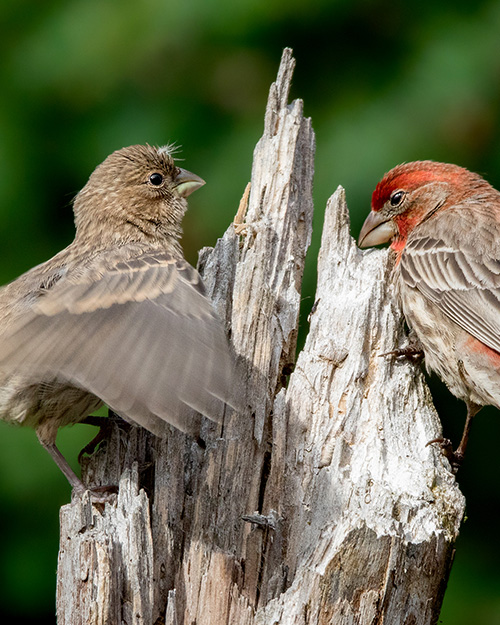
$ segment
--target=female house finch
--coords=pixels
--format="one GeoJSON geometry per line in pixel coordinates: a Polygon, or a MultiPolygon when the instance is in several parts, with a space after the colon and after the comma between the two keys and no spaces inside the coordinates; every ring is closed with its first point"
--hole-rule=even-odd
{"type": "Polygon", "coordinates": [[[485,405],[500,407],[500,193],[478,175],[458,166],[428,161],[419,161],[397,166],[384,176],[372,195],[372,211],[364,223],[359,238],[360,247],[366,247],[390,241],[395,254],[395,281],[406,319],[422,345],[427,367],[437,372],[454,395],[466,402],[467,418],[460,446],[453,453],[450,441],[441,438],[430,442],[440,442],[455,471],[463,459],[473,416],[485,405]]]}
{"type": "Polygon", "coordinates": [[[221,401],[230,402],[234,367],[225,333],[204,293],[199,274],[184,260],[180,243],[181,221],[187,207],[186,197],[205,183],[201,178],[176,166],[168,148],[135,145],[112,153],[93,173],[74,201],[76,235],[73,242],[50,260],[34,268],[0,290],[0,418],[10,422],[34,426],[41,444],[47,449],[77,492],[85,489],[55,445],[58,427],[81,421],[104,402],[119,415],[160,435],[166,432],[166,422],[197,436],[199,421],[187,408],[193,408],[209,417],[217,418],[221,401]]]}

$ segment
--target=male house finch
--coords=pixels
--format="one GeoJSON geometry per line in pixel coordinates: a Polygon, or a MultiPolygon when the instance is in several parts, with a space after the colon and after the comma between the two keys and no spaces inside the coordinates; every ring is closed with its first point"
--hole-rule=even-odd
{"type": "Polygon", "coordinates": [[[58,427],[81,421],[104,402],[120,416],[162,436],[166,431],[166,422],[196,436],[200,421],[189,412],[188,406],[214,419],[222,401],[230,402],[233,364],[225,334],[205,294],[198,273],[184,260],[180,243],[181,221],[187,207],[186,197],[205,183],[201,178],[176,166],[168,148],[135,145],[112,153],[93,173],[74,201],[76,235],[73,242],[50,260],[34,268],[0,290],[0,418],[13,423],[34,426],[40,440],[78,493],[85,489],[55,445],[58,427]]]}
{"type": "Polygon", "coordinates": [[[395,281],[406,319],[423,347],[427,369],[435,370],[455,396],[465,401],[467,408],[467,418],[461,442],[454,453],[448,439],[438,439],[429,442],[440,442],[454,469],[458,467],[464,455],[472,419],[484,404],[500,407],[500,193],[478,175],[458,166],[428,161],[419,161],[394,167],[378,184],[372,196],[372,209],[361,230],[359,241],[361,248],[390,241],[395,254],[395,281]]]}

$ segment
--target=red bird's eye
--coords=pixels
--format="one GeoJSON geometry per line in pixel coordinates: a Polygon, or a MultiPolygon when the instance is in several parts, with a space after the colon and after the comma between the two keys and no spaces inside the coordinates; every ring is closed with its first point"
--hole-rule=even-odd
{"type": "Polygon", "coordinates": [[[395,207],[400,205],[403,199],[405,194],[404,191],[396,191],[391,195],[390,200],[390,204],[395,207]]]}

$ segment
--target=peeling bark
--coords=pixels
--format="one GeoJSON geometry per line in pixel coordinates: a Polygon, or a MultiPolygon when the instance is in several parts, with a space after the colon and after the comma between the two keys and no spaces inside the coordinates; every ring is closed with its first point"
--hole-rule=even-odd
{"type": "Polygon", "coordinates": [[[220,424],[203,422],[204,451],[177,430],[163,441],[138,428],[122,429],[116,424],[109,441],[84,463],[84,479],[90,484],[120,483],[116,503],[94,506],[87,496],[62,508],[57,607],[59,624],[144,623],[233,625],[387,623],[428,624],[437,621],[465,503],[445,459],[425,442],[440,435],[440,425],[421,372],[413,364],[379,356],[404,342],[403,323],[390,283],[390,263],[387,251],[360,252],[351,237],[343,189],[339,188],[328,202],[318,263],[318,286],[306,343],[294,365],[304,260],[312,229],[312,185],[315,142],[310,120],[303,117],[301,100],[287,103],[295,59],[285,50],[276,83],[271,86],[262,138],[256,146],[245,223],[230,227],[214,248],[201,251],[199,266],[209,293],[230,334],[242,376],[240,394],[249,410],[243,416],[227,409],[220,424]]]}

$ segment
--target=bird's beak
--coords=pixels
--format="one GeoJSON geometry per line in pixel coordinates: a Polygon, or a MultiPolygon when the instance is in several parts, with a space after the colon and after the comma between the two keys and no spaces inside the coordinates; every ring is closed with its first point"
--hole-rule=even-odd
{"type": "Polygon", "coordinates": [[[179,173],[177,175],[174,180],[174,187],[179,195],[184,198],[188,196],[206,183],[204,180],[195,174],[183,169],[179,169],[179,173]]]}
{"type": "Polygon", "coordinates": [[[358,243],[359,247],[363,248],[385,243],[391,240],[397,233],[396,227],[392,219],[372,211],[366,219],[359,234],[358,243]]]}

